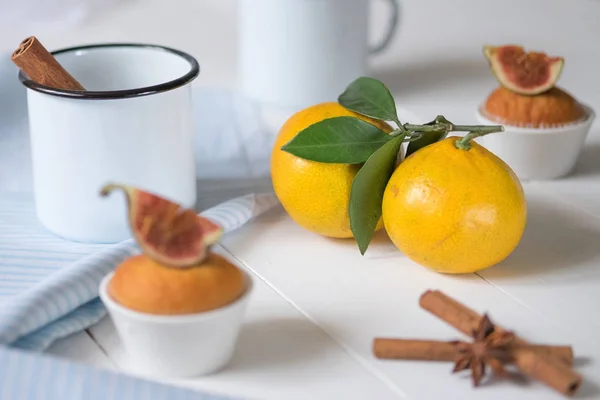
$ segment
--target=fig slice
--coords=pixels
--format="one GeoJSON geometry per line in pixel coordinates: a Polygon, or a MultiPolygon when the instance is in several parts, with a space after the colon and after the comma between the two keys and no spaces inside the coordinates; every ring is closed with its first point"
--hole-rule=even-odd
{"type": "Polygon", "coordinates": [[[208,253],[208,248],[219,240],[223,232],[222,227],[207,219],[196,214],[194,210],[183,207],[176,203],[158,195],[133,187],[120,184],[111,183],[104,186],[101,190],[101,196],[108,196],[113,190],[120,190],[125,193],[128,207],[128,220],[132,233],[143,253],[158,263],[166,266],[183,268],[198,265],[204,260],[208,253]]]}
{"type": "Polygon", "coordinates": [[[545,92],[554,87],[562,71],[564,64],[564,57],[550,57],[545,53],[532,51],[528,52],[521,46],[516,45],[490,46],[486,45],[483,49],[484,54],[495,76],[501,85],[507,89],[515,93],[525,95],[535,95],[545,92]]]}

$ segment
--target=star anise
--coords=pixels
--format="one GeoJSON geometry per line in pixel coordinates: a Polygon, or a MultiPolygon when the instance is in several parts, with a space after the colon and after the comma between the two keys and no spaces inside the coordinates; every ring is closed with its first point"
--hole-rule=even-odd
{"type": "Polygon", "coordinates": [[[472,335],[475,340],[471,343],[460,341],[451,342],[456,346],[458,353],[453,371],[454,373],[471,368],[473,386],[478,386],[486,372],[486,365],[490,367],[493,373],[500,376],[506,376],[507,374],[504,368],[504,364],[510,360],[510,348],[516,336],[512,332],[502,331],[496,331],[494,326],[486,313],[479,322],[478,328],[474,329],[472,335]]]}

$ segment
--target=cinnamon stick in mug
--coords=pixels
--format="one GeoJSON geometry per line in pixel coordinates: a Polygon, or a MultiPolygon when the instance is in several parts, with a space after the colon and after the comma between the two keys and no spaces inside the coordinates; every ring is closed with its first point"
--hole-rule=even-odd
{"type": "MultiPolygon", "coordinates": [[[[571,369],[565,359],[523,348],[513,353],[514,363],[525,375],[538,380],[566,395],[573,396],[581,385],[582,377],[571,369]]],[[[428,290],[422,295],[419,302],[420,306],[467,335],[472,336],[474,330],[482,317],[478,313],[439,291],[428,290]]],[[[523,345],[529,344],[521,338],[517,338],[517,343],[523,345]]],[[[503,331],[502,327],[494,326],[499,331],[503,331]]]]}
{"type": "Polygon", "coordinates": [[[22,41],[17,49],[11,54],[11,59],[16,66],[28,77],[32,80],[43,85],[58,89],[73,90],[84,91],[84,87],[63,68],[54,57],[39,41],[35,36],[31,36],[22,41]]]}

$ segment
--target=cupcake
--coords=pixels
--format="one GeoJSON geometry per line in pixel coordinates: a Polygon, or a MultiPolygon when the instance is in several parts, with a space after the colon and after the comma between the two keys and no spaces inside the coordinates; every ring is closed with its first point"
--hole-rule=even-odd
{"type": "Polygon", "coordinates": [[[160,264],[144,254],[129,257],[117,266],[112,277],[107,286],[107,293],[119,304],[129,309],[148,314],[163,315],[179,315],[192,314],[210,311],[229,305],[242,296],[246,288],[244,273],[236,266],[219,254],[209,251],[204,261],[196,266],[185,268],[173,268],[160,264]]]}
{"type": "Polygon", "coordinates": [[[515,45],[484,46],[484,53],[492,73],[498,84],[484,100],[479,107],[476,114],[479,121],[484,124],[500,124],[504,126],[504,132],[484,136],[478,140],[482,145],[502,159],[511,167],[520,179],[527,180],[553,179],[567,175],[573,170],[581,151],[595,115],[592,109],[582,103],[570,93],[556,84],[562,72],[565,62],[563,57],[554,57],[542,52],[532,51],[527,52],[523,47],[515,45]]]}
{"type": "Polygon", "coordinates": [[[220,238],[223,228],[214,222],[157,194],[123,184],[107,184],[100,193],[105,196],[117,188],[126,195],[129,225],[142,254],[129,256],[119,263],[100,283],[99,293],[129,357],[129,366],[138,373],[155,377],[182,378],[210,374],[224,367],[232,356],[252,288],[252,280],[249,274],[212,248],[220,238]]]}
{"type": "Polygon", "coordinates": [[[582,121],[586,116],[586,110],[571,94],[557,87],[551,88],[545,92],[534,95],[523,95],[501,86],[490,92],[483,106],[483,112],[490,120],[503,125],[537,128],[544,128],[561,126],[582,121]]]}

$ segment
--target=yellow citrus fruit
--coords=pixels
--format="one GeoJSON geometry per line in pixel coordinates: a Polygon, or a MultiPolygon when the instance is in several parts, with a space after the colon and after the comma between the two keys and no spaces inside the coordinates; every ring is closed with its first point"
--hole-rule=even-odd
{"type": "MultiPolygon", "coordinates": [[[[285,210],[296,223],[308,230],[321,235],[336,238],[352,238],[348,213],[349,200],[352,182],[361,165],[334,164],[317,162],[303,159],[281,150],[281,147],[292,139],[301,131],[313,124],[328,118],[343,116],[354,116],[372,124],[388,134],[393,129],[389,124],[354,113],[335,102],[327,102],[312,106],[298,112],[290,117],[280,129],[271,154],[271,177],[275,193],[285,210]]],[[[380,221],[378,229],[384,224],[380,221]]]]}
{"type": "Polygon", "coordinates": [[[163,315],[175,315],[196,313],[208,311],[222,307],[231,303],[240,297],[245,289],[244,276],[240,269],[218,254],[209,252],[205,260],[197,266],[186,268],[175,268],[163,266],[143,254],[129,257],[117,266],[107,288],[108,294],[118,303],[131,309],[147,313],[163,315]]]}
{"type": "Polygon", "coordinates": [[[397,248],[413,261],[442,273],[470,273],[495,265],[507,257],[517,246],[525,229],[527,212],[525,195],[519,179],[505,162],[483,147],[473,142],[468,150],[460,149],[455,146],[456,137],[450,137],[423,148],[407,157],[397,168],[388,183],[383,197],[382,214],[386,231],[397,248]]]}

